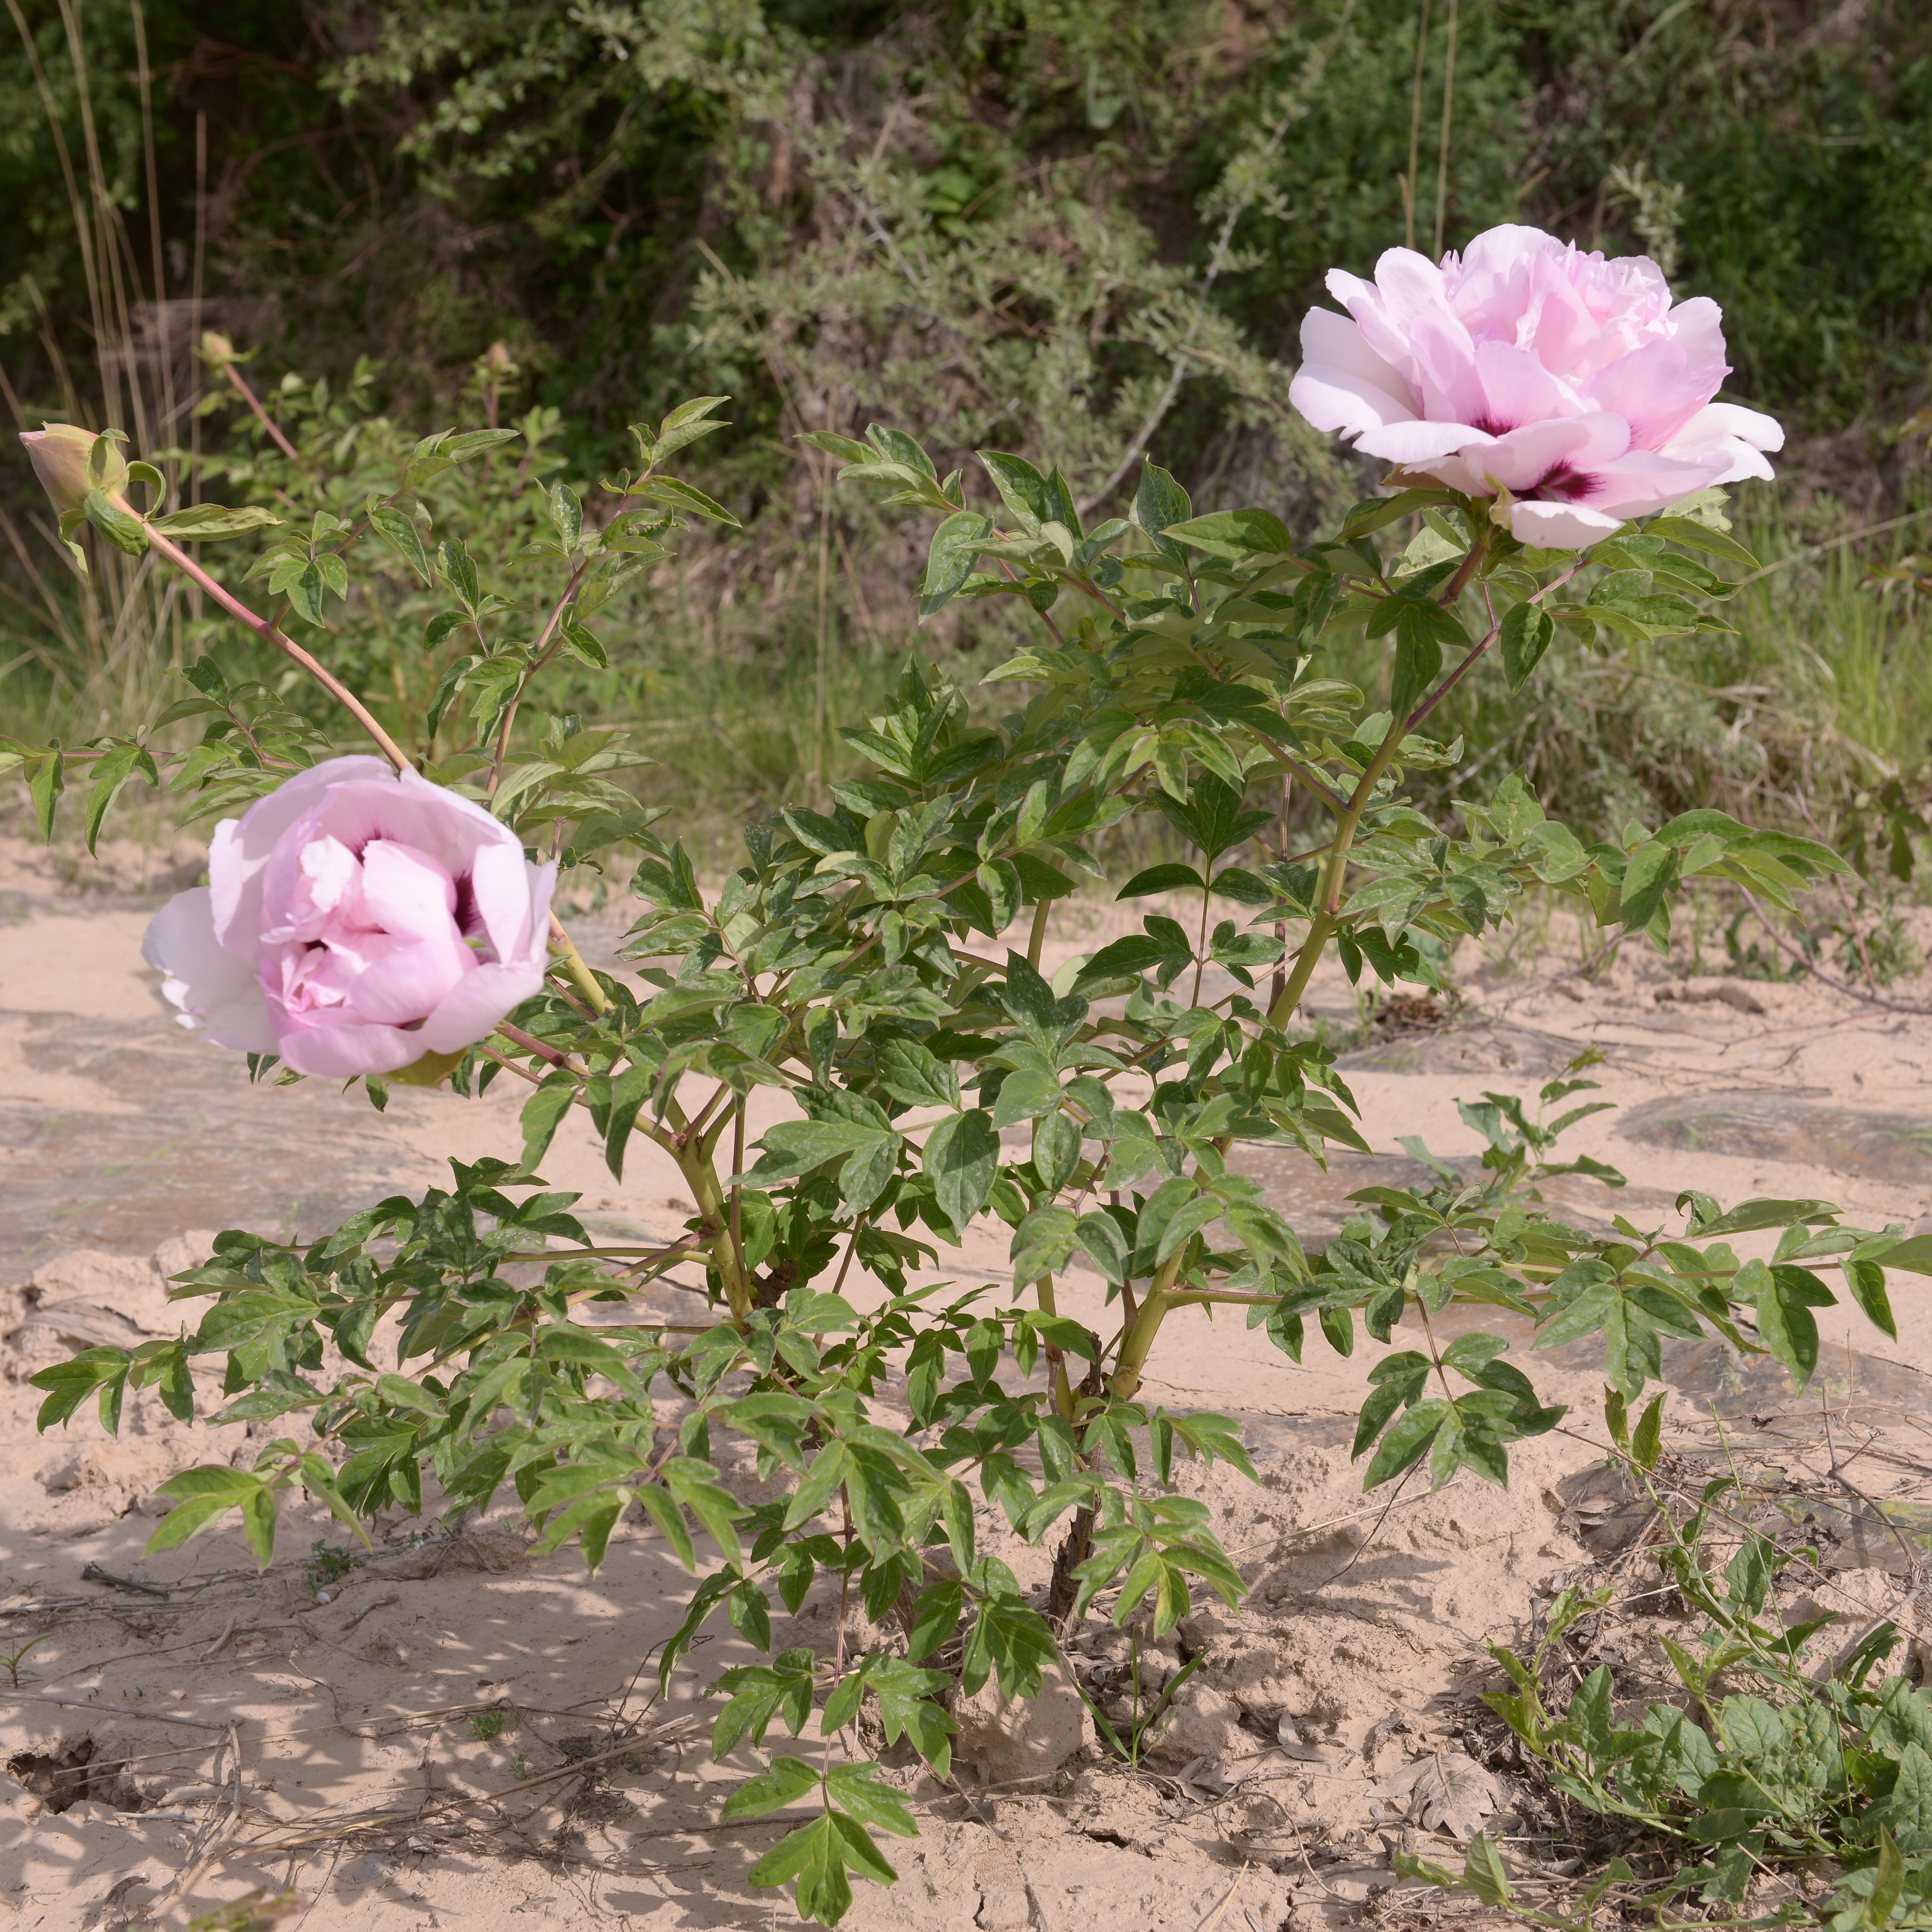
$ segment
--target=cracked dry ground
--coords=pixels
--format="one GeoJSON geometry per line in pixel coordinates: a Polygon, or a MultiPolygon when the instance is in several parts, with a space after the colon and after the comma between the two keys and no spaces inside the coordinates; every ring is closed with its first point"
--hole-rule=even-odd
{"type": "MultiPolygon", "coordinates": [[[[272,1569],[258,1576],[238,1538],[218,1534],[144,1563],[160,1482],[189,1463],[254,1452],[240,1432],[190,1431],[144,1404],[111,1440],[91,1418],[41,1438],[26,1376],[77,1348],[175,1331],[162,1280],[224,1225],[306,1234],[378,1195],[434,1182],[442,1161],[513,1146],[512,1099],[397,1091],[382,1117],[322,1083],[254,1090],[237,1064],[170,1025],[137,950],[148,901],[64,896],[35,856],[8,848],[0,889],[0,1390],[8,1481],[0,1489],[0,1645],[34,1644],[1,1679],[0,1907],[23,1929],[172,1922],[260,1886],[298,1892],[310,1924],[355,1932],[505,1924],[784,1925],[790,1903],[742,1884],[785,1820],[720,1826],[717,1808],[749,1760],[710,1762],[703,1678],[748,1654],[721,1635],[676,1696],[647,1709],[646,1654],[678,1623],[693,1585],[644,1524],[622,1524],[594,1580],[569,1551],[536,1558],[508,1514],[459,1531],[394,1519],[373,1558],[345,1568],[325,1522],[292,1511],[272,1569]]],[[[1391,1844],[1447,1856],[1473,1824],[1534,1847],[1537,1802],[1476,1696],[1493,1681],[1486,1645],[1526,1638],[1563,1582],[1604,1576],[1637,1601],[1597,1630],[1598,1653],[1641,1682],[1670,1620],[1645,1615],[1642,1525],[1602,1470],[1600,1382],[1586,1350],[1539,1358],[1538,1381],[1572,1410],[1565,1430],[1520,1450],[1508,1492],[1473,1480],[1364,1498],[1348,1447],[1376,1345],[1296,1365],[1236,1327],[1174,1323],[1148,1382],[1150,1400],[1237,1414],[1262,1479],[1184,1469],[1178,1486],[1210,1502],[1251,1590],[1240,1610],[1205,1610],[1135,1660],[1124,1634],[1094,1630],[1076,1646],[1077,1670],[1103,1708],[1150,1696],[1198,1655],[1147,1772],[1132,1778],[1098,1752],[1083,1708],[1063,1684],[1021,1712],[974,1700],[950,1786],[900,1764],[922,1836],[890,1845],[901,1884],[859,1886],[851,1927],[1275,1932],[1388,1914],[1391,1844]]],[[[1624,960],[1599,985],[1564,978],[1554,956],[1502,978],[1472,950],[1458,962],[1467,1003],[1445,1027],[1416,1012],[1355,1048],[1349,1076],[1376,1148],[1413,1133],[1452,1160],[1478,1151],[1454,1104],[1486,1089],[1529,1094],[1582,1043],[1602,1046],[1604,1113],[1571,1138],[1630,1177],[1615,1202],[1592,1183],[1563,1194],[1567,1215],[1661,1217],[1680,1189],[1832,1198],[1865,1225],[1915,1222],[1932,1206],[1932,1022],[1796,986],[1672,981],[1658,960],[1624,960]]],[[[1672,1452],[1694,1472],[1717,1428],[1768,1481],[1762,1507],[1820,1547],[1815,1600],[1853,1617],[1891,1599],[1901,1546],[1866,1502],[1828,1491],[1817,1388],[1799,1401],[1775,1372],[1738,1375],[1709,1348],[1674,1352],[1672,1452]]],[[[1928,1496],[1924,1477],[1927,1289],[1909,1276],[1894,1283],[1903,1342],[1836,1322],[1828,1329],[1823,1400],[1862,1456],[1862,1493],[1910,1525],[1928,1496]]],[[[616,1186],[586,1137],[545,1163],[602,1229],[663,1235],[683,1220],[673,1173],[638,1159],[616,1186]]],[[[1402,1154],[1340,1157],[1328,1174],[1274,1149],[1241,1156],[1311,1239],[1334,1231],[1354,1188],[1417,1172],[1402,1154]]],[[[1048,1559],[982,1512],[981,1538],[1029,1586],[1044,1585],[1048,1559]]],[[[778,1640],[831,1648],[838,1606],[817,1595],[778,1640]]],[[[1058,955],[1092,950],[1122,923],[1112,909],[1076,913],[1058,955]]],[[[1005,1231],[980,1236],[948,1275],[1001,1278],[1005,1231]]],[[[1318,983],[1316,1004],[1352,1040],[1357,1016],[1342,981],[1318,983]]],[[[1098,1318],[1100,1284],[1074,1274],[1062,1304],[1098,1318]]]]}

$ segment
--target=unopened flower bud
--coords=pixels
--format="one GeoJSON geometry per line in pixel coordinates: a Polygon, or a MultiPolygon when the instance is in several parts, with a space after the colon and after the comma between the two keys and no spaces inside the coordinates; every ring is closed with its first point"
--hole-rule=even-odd
{"type": "Polygon", "coordinates": [[[117,490],[125,481],[128,468],[118,449],[110,444],[104,472],[98,479],[89,479],[88,461],[97,440],[96,434],[69,423],[49,423],[40,432],[21,432],[20,436],[38,478],[56,511],[63,514],[83,508],[91,489],[98,485],[117,490]]]}
{"type": "Polygon", "coordinates": [[[224,334],[211,330],[204,332],[201,339],[200,353],[203,360],[213,369],[224,368],[237,359],[231,339],[224,334]]]}

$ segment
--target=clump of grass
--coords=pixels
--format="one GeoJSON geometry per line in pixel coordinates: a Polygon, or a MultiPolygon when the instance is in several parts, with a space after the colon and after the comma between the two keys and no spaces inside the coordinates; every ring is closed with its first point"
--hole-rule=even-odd
{"type": "Polygon", "coordinates": [[[514,1707],[498,1706],[471,1714],[469,1721],[472,1736],[480,1741],[490,1741],[518,1726],[521,1715],[514,1707]]]}
{"type": "Polygon", "coordinates": [[[317,1540],[304,1564],[304,1580],[313,1599],[364,1564],[362,1555],[349,1548],[330,1544],[326,1540],[317,1540]]]}

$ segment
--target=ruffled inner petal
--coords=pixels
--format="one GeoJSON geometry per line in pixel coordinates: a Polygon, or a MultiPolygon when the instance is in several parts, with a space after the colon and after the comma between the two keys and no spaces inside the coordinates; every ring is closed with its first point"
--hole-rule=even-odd
{"type": "Polygon", "coordinates": [[[1645,344],[1600,371],[1590,382],[1590,394],[1598,408],[1620,416],[1629,423],[1633,446],[1659,449],[1702,409],[1721,373],[1713,380],[1710,371],[1695,367],[1683,348],[1674,341],[1656,340],[1645,344]]]}
{"type": "Polygon", "coordinates": [[[362,901],[370,923],[397,936],[421,940],[453,932],[458,892],[448,870],[429,854],[392,838],[372,841],[363,850],[362,862],[362,901]]]}
{"type": "Polygon", "coordinates": [[[379,758],[358,755],[330,760],[292,776],[274,792],[256,801],[239,819],[218,824],[210,844],[209,875],[216,934],[230,950],[254,964],[259,952],[266,871],[284,836],[296,823],[325,804],[334,789],[344,784],[377,782],[394,784],[388,765],[379,758]]]}
{"type": "Polygon", "coordinates": [[[1478,343],[1475,350],[1475,374],[1483,393],[1484,406],[1478,420],[1492,434],[1501,436],[1510,431],[1579,413],[1574,401],[1531,352],[1500,340],[1478,343]]]}

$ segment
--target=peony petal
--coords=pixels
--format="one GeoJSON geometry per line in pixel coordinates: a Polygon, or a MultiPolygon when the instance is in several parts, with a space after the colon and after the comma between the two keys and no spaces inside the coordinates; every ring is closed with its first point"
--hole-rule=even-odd
{"type": "Polygon", "coordinates": [[[534,958],[541,966],[547,957],[548,914],[555,866],[533,869],[524,858],[520,847],[489,847],[477,853],[470,878],[471,898],[493,959],[501,964],[526,963],[534,958]]]}
{"type": "Polygon", "coordinates": [[[436,1010],[466,976],[482,970],[475,956],[450,928],[441,936],[395,945],[385,956],[358,974],[349,988],[345,1010],[358,1019],[383,1025],[400,1026],[422,1020],[436,1010]]]}
{"type": "Polygon", "coordinates": [[[1390,325],[1407,332],[1422,315],[1440,310],[1445,306],[1445,276],[1444,269],[1420,253],[1405,248],[1391,248],[1377,258],[1374,284],[1390,325]]]}
{"type": "Polygon", "coordinates": [[[353,756],[330,760],[292,776],[276,790],[253,804],[238,820],[221,820],[210,842],[209,872],[215,932],[225,946],[253,965],[259,956],[264,869],[284,832],[312,809],[322,804],[332,788],[346,782],[388,777],[391,768],[380,758],[353,756]]]}
{"type": "Polygon", "coordinates": [[[1389,424],[1363,434],[1355,446],[1364,453],[1402,464],[1419,464],[1466,451],[1478,452],[1472,460],[1480,462],[1481,454],[1496,440],[1467,423],[1415,421],[1389,424]]]}
{"type": "Polygon", "coordinates": [[[1726,372],[1721,364],[1714,370],[1703,370],[1694,364],[1677,343],[1659,340],[1646,344],[1600,370],[1589,382],[1589,394],[1598,408],[1622,416],[1629,424],[1632,446],[1651,449],[1660,448],[1700,411],[1726,372]]]}
{"type": "Polygon", "coordinates": [[[415,847],[393,838],[370,840],[362,852],[362,903],[370,922],[388,934],[420,941],[454,935],[457,891],[448,870],[435,858],[415,847]]]}
{"type": "Polygon", "coordinates": [[[1594,484],[1583,500],[1592,509],[1623,518],[1649,514],[1713,484],[1728,464],[1728,452],[1717,448],[1694,460],[1676,459],[1652,451],[1634,449],[1594,472],[1594,484]]]}
{"type": "Polygon", "coordinates": [[[421,1030],[407,1030],[342,1018],[340,1010],[310,1022],[290,1022],[278,1027],[275,1049],[292,1070],[312,1076],[344,1078],[393,1072],[412,1064],[425,1052],[421,1030]]]}
{"type": "Polygon", "coordinates": [[[1484,451],[1470,452],[1467,460],[1484,474],[1486,491],[1492,492],[1496,484],[1515,492],[1531,492],[1552,470],[1571,461],[1588,444],[1590,435],[1581,418],[1530,424],[1496,438],[1484,451]]]}
{"type": "Polygon", "coordinates": [[[380,767],[374,776],[363,776],[333,787],[314,814],[312,836],[332,836],[359,854],[374,839],[392,840],[424,854],[456,878],[467,872],[475,854],[486,845],[502,845],[520,852],[515,835],[474,802],[410,772],[396,776],[380,767]]]}
{"type": "MultiPolygon", "coordinates": [[[[1620,418],[1600,413],[1528,424],[1496,440],[1490,448],[1471,458],[1472,466],[1479,463],[1488,477],[1512,491],[1530,494],[1558,471],[1570,477],[1586,476],[1623,454],[1628,441],[1627,427],[1620,418]]],[[[1546,494],[1568,496],[1576,493],[1568,490],[1553,490],[1546,494]]]]}
{"type": "Polygon", "coordinates": [[[1474,370],[1485,400],[1484,420],[1498,436],[1513,430],[1582,413],[1574,401],[1531,352],[1501,340],[1487,340],[1476,344],[1474,370]]]}
{"type": "Polygon", "coordinates": [[[1760,451],[1778,452],[1784,446],[1784,431],[1775,418],[1737,404],[1709,402],[1690,417],[1662,448],[1666,454],[1683,455],[1694,452],[1701,446],[1725,438],[1736,438],[1760,451]]]}
{"type": "Polygon", "coordinates": [[[1776,472],[1761,450],[1742,439],[1732,439],[1716,448],[1730,454],[1730,463],[1712,478],[1714,485],[1753,478],[1767,480],[1774,479],[1776,472]]]}
{"type": "Polygon", "coordinates": [[[1302,364],[1290,386],[1290,402],[1316,428],[1352,435],[1390,422],[1411,419],[1418,413],[1413,392],[1400,371],[1370,348],[1357,322],[1324,308],[1310,309],[1301,326],[1302,364]]]}
{"type": "Polygon", "coordinates": [[[1414,361],[1408,329],[1391,320],[1382,293],[1376,286],[1340,270],[1331,270],[1326,279],[1327,287],[1355,321],[1370,350],[1396,369],[1412,392],[1414,386],[1414,361]]]}
{"type": "Polygon", "coordinates": [[[1708,298],[1697,296],[1677,304],[1669,311],[1666,321],[1670,338],[1694,364],[1716,373],[1707,394],[1713,393],[1730,371],[1722,328],[1722,310],[1718,304],[1708,298]]]}
{"type": "Polygon", "coordinates": [[[1560,550],[1582,549],[1597,542],[1622,527],[1622,520],[1577,505],[1518,500],[1509,507],[1511,533],[1523,543],[1547,549],[1560,550]]]}
{"type": "Polygon", "coordinates": [[[544,968],[539,961],[518,965],[485,964],[477,967],[446,998],[413,1037],[418,1042],[418,1052],[456,1052],[480,1041],[515,1009],[542,988],[544,968]]]}
{"type": "Polygon", "coordinates": [[[267,1001],[251,966],[220,944],[215,935],[211,890],[201,886],[176,895],[154,916],[142,938],[142,956],[164,976],[164,994],[178,1008],[184,1023],[199,1027],[213,1044],[240,1052],[272,1052],[278,1049],[267,1001]]]}
{"type": "Polygon", "coordinates": [[[1475,343],[1460,319],[1447,310],[1419,316],[1409,332],[1414,367],[1414,382],[1424,416],[1435,421],[1465,422],[1486,428],[1487,400],[1477,368],[1475,343]]]}
{"type": "Polygon", "coordinates": [[[1479,497],[1493,495],[1494,489],[1485,472],[1489,448],[1486,444],[1472,444],[1463,452],[1408,467],[1394,473],[1406,479],[1432,478],[1448,489],[1479,497]]]}
{"type": "Polygon", "coordinates": [[[1552,257],[1561,263],[1574,249],[1542,230],[1526,224],[1502,224],[1478,233],[1456,259],[1463,278],[1480,274],[1498,280],[1507,279],[1520,268],[1552,257]]]}
{"type": "Polygon", "coordinates": [[[362,868],[354,851],[338,839],[316,833],[312,814],[297,821],[279,840],[261,877],[262,894],[260,938],[264,945],[285,944],[320,939],[332,927],[347,922],[367,926],[361,911],[362,868]]]}

